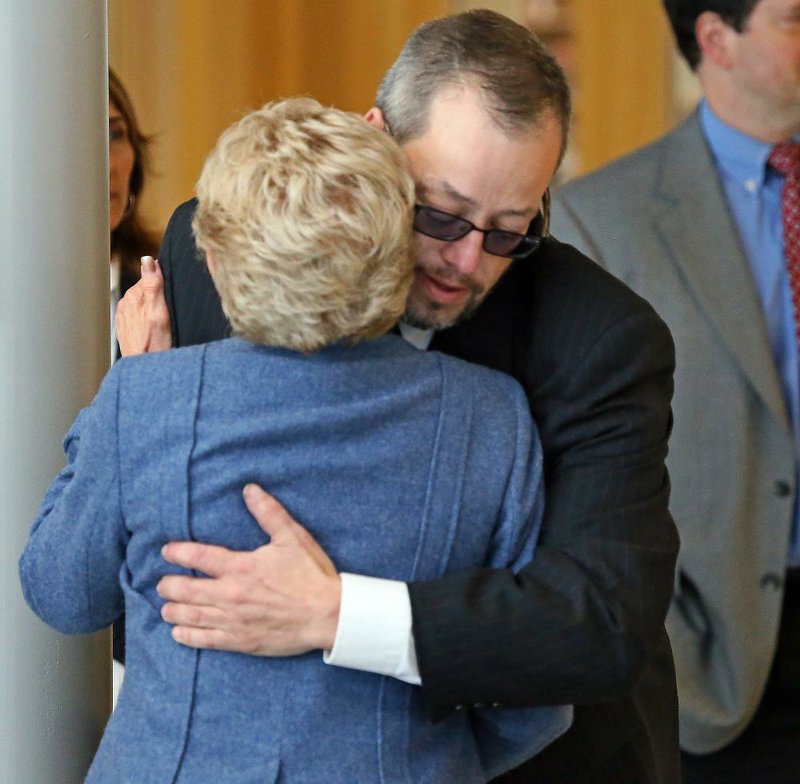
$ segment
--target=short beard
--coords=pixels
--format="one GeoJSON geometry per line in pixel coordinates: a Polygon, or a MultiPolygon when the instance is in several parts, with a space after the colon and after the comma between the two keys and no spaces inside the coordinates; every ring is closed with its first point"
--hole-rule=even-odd
{"type": "Polygon", "coordinates": [[[481,304],[485,294],[472,296],[461,311],[453,315],[441,313],[439,315],[434,307],[427,313],[420,313],[407,309],[402,317],[402,321],[412,327],[423,330],[432,329],[438,331],[452,327],[471,317],[477,310],[481,304]]]}

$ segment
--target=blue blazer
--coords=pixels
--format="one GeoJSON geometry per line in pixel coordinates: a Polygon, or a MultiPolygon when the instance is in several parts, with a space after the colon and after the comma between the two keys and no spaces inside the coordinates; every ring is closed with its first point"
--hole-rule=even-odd
{"type": "Polygon", "coordinates": [[[255,345],[239,339],[121,360],[111,369],[93,403],[80,414],[64,441],[68,462],[47,493],[19,566],[26,601],[43,620],[64,633],[89,633],[107,626],[125,609],[127,641],[126,679],[86,782],[192,782],[342,782],[482,782],[536,753],[570,725],[569,707],[466,710],[435,724],[428,717],[420,689],[391,678],[324,665],[319,652],[293,658],[271,659],[183,647],[173,641],[154,586],[165,573],[185,571],[163,562],[159,548],[169,540],[194,539],[240,550],[256,549],[268,540],[243,506],[241,487],[257,481],[277,496],[331,555],[338,569],[407,581],[424,580],[476,566],[524,565],[531,559],[542,513],[541,454],[522,389],[507,376],[448,357],[417,351],[395,335],[354,347],[335,346],[311,355],[255,345]]]}

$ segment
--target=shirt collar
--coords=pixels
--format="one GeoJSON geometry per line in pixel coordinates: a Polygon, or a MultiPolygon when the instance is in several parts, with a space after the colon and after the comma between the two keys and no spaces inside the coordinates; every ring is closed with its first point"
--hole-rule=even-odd
{"type": "Polygon", "coordinates": [[[700,106],[700,123],[718,167],[722,173],[740,183],[742,187],[751,192],[763,186],[766,174],[766,165],[773,146],[753,138],[733,128],[716,115],[704,99],[700,106]]]}
{"type": "Polygon", "coordinates": [[[434,333],[434,329],[422,329],[411,326],[406,323],[401,319],[398,323],[400,333],[403,338],[417,348],[426,351],[433,337],[434,333]]]}

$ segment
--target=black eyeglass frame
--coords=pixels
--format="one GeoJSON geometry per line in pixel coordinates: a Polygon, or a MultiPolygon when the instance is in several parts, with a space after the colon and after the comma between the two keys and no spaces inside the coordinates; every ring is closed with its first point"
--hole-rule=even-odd
{"type": "Polygon", "coordinates": [[[415,205],[414,210],[413,229],[419,233],[437,240],[448,242],[453,242],[463,238],[472,231],[478,231],[484,235],[482,245],[485,252],[502,258],[521,259],[526,258],[533,254],[540,246],[544,238],[549,235],[550,211],[550,192],[548,187],[542,197],[542,206],[525,234],[519,234],[499,229],[483,229],[462,217],[453,215],[442,210],[423,205],[415,205]],[[437,214],[450,218],[458,223],[459,231],[442,234],[420,228],[418,224],[418,215],[424,211],[437,214]],[[491,245],[487,248],[487,242],[491,243],[491,238],[499,234],[519,237],[519,242],[510,252],[498,253],[493,250],[491,245]]]}

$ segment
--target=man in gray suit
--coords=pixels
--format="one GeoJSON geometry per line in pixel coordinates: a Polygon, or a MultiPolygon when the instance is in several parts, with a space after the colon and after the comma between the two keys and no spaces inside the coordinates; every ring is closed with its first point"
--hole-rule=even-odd
{"type": "Polygon", "coordinates": [[[698,75],[705,96],[699,108],[682,126],[648,146],[564,188],[554,197],[553,235],[577,246],[646,297],[671,327],[677,347],[675,422],[668,464],[673,484],[671,508],[683,539],[668,627],[676,661],[685,782],[800,782],[800,633],[800,539],[796,498],[800,433],[797,326],[786,256],[800,251],[782,224],[782,200],[797,183],[798,147],[782,147],[783,159],[794,160],[794,171],[772,156],[776,145],[800,139],[800,0],[664,0],[680,49],[698,75]]]}

